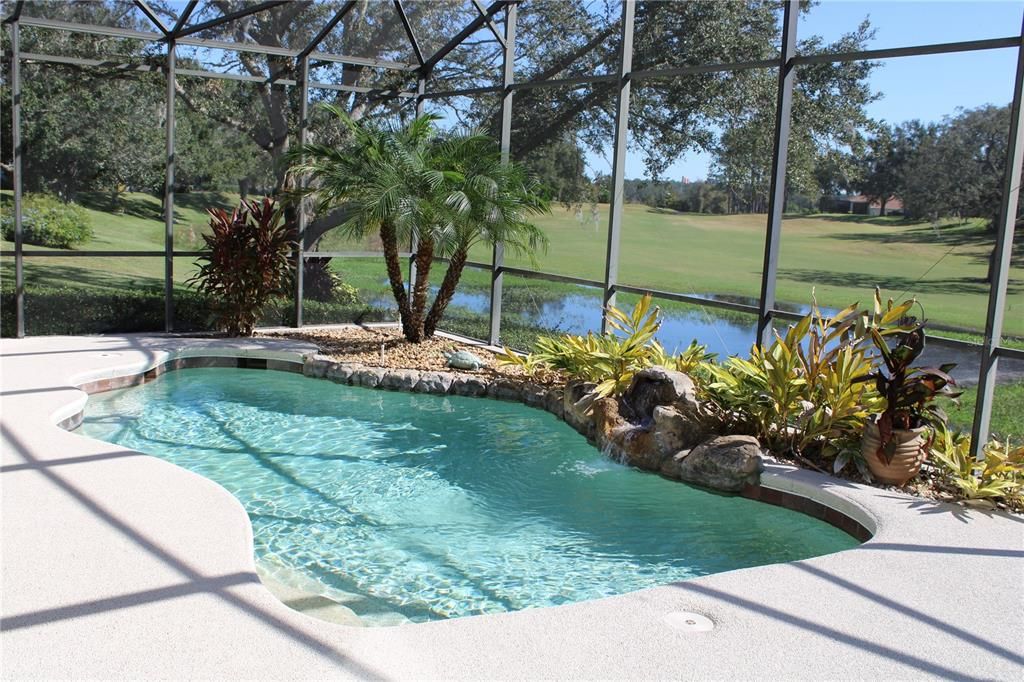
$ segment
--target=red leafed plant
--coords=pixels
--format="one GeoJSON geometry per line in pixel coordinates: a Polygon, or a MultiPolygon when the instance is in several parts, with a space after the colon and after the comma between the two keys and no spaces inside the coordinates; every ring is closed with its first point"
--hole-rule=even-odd
{"type": "Polygon", "coordinates": [[[286,293],[293,271],[291,255],[295,245],[291,238],[291,232],[282,219],[282,212],[272,199],[265,198],[261,201],[244,201],[230,213],[220,208],[209,209],[211,234],[202,236],[210,252],[198,258],[199,271],[187,282],[211,297],[217,325],[231,336],[251,336],[261,310],[271,298],[286,293]]]}

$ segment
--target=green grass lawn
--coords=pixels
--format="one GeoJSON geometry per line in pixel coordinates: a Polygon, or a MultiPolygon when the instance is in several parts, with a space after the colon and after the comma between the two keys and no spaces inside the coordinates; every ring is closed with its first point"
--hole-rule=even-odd
{"type": "MultiPolygon", "coordinates": [[[[869,218],[865,216],[820,215],[808,217],[785,217],[781,239],[777,292],[777,300],[801,305],[810,301],[813,290],[820,304],[839,308],[855,301],[867,303],[876,284],[887,297],[916,297],[923,303],[926,316],[937,326],[974,330],[983,328],[988,291],[987,260],[994,238],[975,221],[934,227],[927,223],[907,223],[895,218],[869,218]]],[[[764,215],[713,216],[672,212],[628,204],[624,211],[619,280],[623,284],[691,294],[715,294],[756,299],[759,295],[766,220],[764,215]]],[[[538,221],[550,236],[551,247],[536,259],[540,270],[602,281],[607,235],[607,206],[600,206],[596,228],[587,208],[581,217],[559,206],[538,221]]],[[[1018,248],[1012,272],[1006,321],[1006,334],[1024,337],[1024,249],[1018,248]]],[[[530,267],[529,259],[510,255],[506,262],[517,267],[530,267]]],[[[487,259],[488,253],[482,248],[473,256],[487,259]]],[[[1024,245],[1024,235],[1018,235],[1018,245],[1024,245]]]]}
{"type": "MultiPolygon", "coordinates": [[[[1004,439],[1009,438],[1019,443],[1024,435],[1024,382],[997,385],[992,406],[991,429],[993,435],[1004,439]]],[[[948,403],[944,406],[951,425],[965,431],[970,431],[977,400],[977,387],[967,387],[959,400],[959,405],[948,403]]]]}

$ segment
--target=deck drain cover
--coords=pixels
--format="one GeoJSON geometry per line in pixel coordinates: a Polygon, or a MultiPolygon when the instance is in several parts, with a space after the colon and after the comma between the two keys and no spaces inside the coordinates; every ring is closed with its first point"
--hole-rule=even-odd
{"type": "Polygon", "coordinates": [[[672,627],[678,630],[686,632],[706,632],[714,629],[714,622],[705,616],[697,613],[680,611],[668,613],[664,617],[664,621],[672,627]]]}

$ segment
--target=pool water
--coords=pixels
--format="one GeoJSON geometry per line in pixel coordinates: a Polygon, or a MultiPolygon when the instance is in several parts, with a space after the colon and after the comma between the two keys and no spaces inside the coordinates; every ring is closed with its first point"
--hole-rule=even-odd
{"type": "Polygon", "coordinates": [[[577,602],[743,567],[796,560],[846,549],[858,544],[852,537],[812,517],[743,498],[715,494],[629,468],[606,459],[571,428],[547,413],[517,404],[481,399],[409,394],[345,386],[284,372],[214,368],[170,372],[143,386],[91,396],[80,433],[159,457],[218,482],[242,502],[252,521],[257,562],[263,571],[344,603],[370,624],[424,621],[577,602]]]}

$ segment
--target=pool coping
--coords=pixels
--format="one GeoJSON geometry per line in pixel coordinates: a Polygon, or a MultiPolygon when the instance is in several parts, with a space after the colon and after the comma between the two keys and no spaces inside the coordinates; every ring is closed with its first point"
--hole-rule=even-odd
{"type": "Polygon", "coordinates": [[[283,607],[254,578],[251,529],[242,506],[220,486],[170,464],[63,431],[56,425],[80,412],[88,396],[73,385],[110,386],[167,362],[202,357],[236,358],[277,369],[314,349],[294,341],[194,339],[149,335],[54,337],[0,342],[4,425],[2,545],[5,677],[239,676],[252,677],[729,677],[1019,677],[1024,668],[1020,644],[1024,621],[1019,582],[1024,555],[1024,525],[1019,517],[928,501],[770,463],[760,489],[816,502],[800,511],[853,518],[874,536],[857,549],[798,562],[744,569],[580,604],[392,628],[354,628],[313,620],[283,607]],[[237,583],[193,590],[181,596],[110,608],[134,595],[166,590],[168,580],[207,585],[193,575],[237,575],[237,583]],[[668,624],[667,615],[682,609],[706,614],[719,625],[711,634],[683,634],[668,624]],[[94,570],[114,553],[120,563],[94,570]],[[936,597],[937,592],[966,581],[967,586],[936,597]],[[193,570],[176,569],[168,551],[193,570]],[[113,632],[133,632],[129,646],[113,632]]]}

